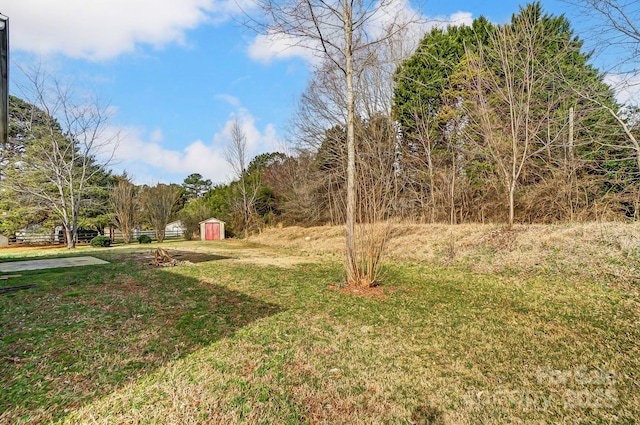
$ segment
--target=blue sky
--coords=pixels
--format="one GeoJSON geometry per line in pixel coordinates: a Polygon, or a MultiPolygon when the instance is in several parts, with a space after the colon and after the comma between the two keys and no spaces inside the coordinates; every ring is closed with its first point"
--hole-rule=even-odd
{"type": "MultiPolygon", "coordinates": [[[[59,2],[44,0],[2,0],[0,12],[10,18],[11,72],[11,93],[23,98],[19,85],[23,75],[20,69],[39,63],[56,78],[92,92],[111,105],[114,114],[110,123],[113,131],[121,131],[116,161],[111,167],[116,172],[126,171],[137,183],[182,182],[187,175],[197,172],[217,183],[230,181],[230,168],[223,157],[231,122],[237,118],[246,133],[252,156],[266,152],[286,149],[286,127],[294,110],[296,100],[305,87],[310,74],[307,60],[290,50],[284,51],[237,23],[239,7],[250,11],[250,0],[91,0],[66,0],[59,2]]],[[[428,1],[419,7],[398,0],[401,7],[417,9],[423,18],[441,22],[466,22],[482,14],[497,23],[503,23],[518,11],[519,3],[506,1],[428,1]]],[[[580,34],[580,19],[560,1],[545,1],[543,7],[552,14],[566,13],[580,34]]]]}

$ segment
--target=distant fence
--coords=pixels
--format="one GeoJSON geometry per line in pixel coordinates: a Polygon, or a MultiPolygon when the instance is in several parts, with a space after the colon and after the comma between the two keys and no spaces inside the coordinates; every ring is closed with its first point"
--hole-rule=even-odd
{"type": "MultiPolygon", "coordinates": [[[[137,231],[132,234],[131,241],[136,241],[139,236],[145,235],[149,236],[152,240],[156,241],[156,236],[155,231],[151,230],[144,230],[142,231],[137,231]]],[[[165,231],[165,239],[177,239],[183,237],[183,231],[175,230],[170,231],[165,231]]],[[[123,235],[119,230],[115,230],[112,234],[111,238],[115,242],[123,242],[123,235]]]]}
{"type": "MultiPolygon", "coordinates": [[[[40,245],[50,245],[65,244],[64,235],[60,233],[18,233],[14,236],[9,238],[9,244],[40,245]]],[[[78,231],[76,240],[80,243],[89,243],[93,238],[99,234],[97,231],[78,231]]],[[[152,230],[136,231],[131,240],[134,241],[141,235],[146,235],[155,241],[156,239],[155,231],[152,230]]],[[[183,237],[183,232],[175,230],[165,232],[165,239],[177,239],[183,237]]],[[[123,242],[122,232],[114,231],[112,237],[113,242],[123,242]]]]}

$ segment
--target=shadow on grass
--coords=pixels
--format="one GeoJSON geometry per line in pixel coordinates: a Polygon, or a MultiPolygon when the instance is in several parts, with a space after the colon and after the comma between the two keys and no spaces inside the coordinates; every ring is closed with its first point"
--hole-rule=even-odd
{"type": "MultiPolygon", "coordinates": [[[[9,258],[3,259],[4,264],[9,264],[17,262],[22,262],[63,259],[78,257],[93,257],[110,262],[136,261],[149,262],[153,260],[155,248],[151,249],[134,248],[126,251],[110,251],[107,249],[103,251],[60,252],[56,254],[44,255],[39,255],[36,257],[25,257],[9,258]]],[[[187,261],[194,264],[227,259],[231,259],[232,257],[207,253],[179,250],[168,250],[169,255],[178,260],[183,261],[187,261]]],[[[70,266],[60,266],[58,267],[36,269],[33,271],[42,270],[47,270],[68,269],[70,266]]],[[[0,265],[0,275],[21,273],[24,271],[2,271],[0,265]]],[[[74,267],[98,267],[101,265],[79,265],[74,267]]]]}
{"type": "Polygon", "coordinates": [[[181,250],[168,250],[169,255],[173,257],[174,259],[184,261],[188,261],[195,264],[205,262],[227,259],[231,259],[232,257],[227,256],[210,254],[206,253],[189,251],[181,250]]]}
{"type": "MultiPolygon", "coordinates": [[[[137,261],[150,262],[155,258],[154,253],[159,246],[154,245],[149,247],[139,247],[116,251],[92,252],[84,255],[92,255],[108,261],[137,261]]],[[[233,258],[228,256],[208,253],[185,250],[170,249],[166,249],[168,254],[174,259],[182,261],[188,261],[195,264],[212,261],[228,259],[233,258]]]]}
{"type": "Polygon", "coordinates": [[[34,251],[29,255],[5,256],[0,256],[0,260],[4,263],[8,264],[9,263],[26,261],[35,260],[45,260],[52,259],[67,258],[91,256],[102,259],[104,257],[101,255],[96,255],[95,256],[96,252],[88,251],[76,251],[62,250],[54,253],[44,254],[38,251],[34,251]]]}
{"type": "Polygon", "coordinates": [[[130,247],[115,249],[111,247],[70,250],[65,248],[55,247],[45,247],[41,248],[35,247],[29,247],[29,250],[14,253],[10,250],[0,249],[0,261],[7,264],[15,262],[20,262],[36,260],[45,260],[60,259],[80,257],[95,257],[109,262],[125,260],[142,254],[152,252],[152,250],[142,248],[133,245],[130,247]]]}
{"type": "Polygon", "coordinates": [[[79,250],[70,250],[61,245],[47,245],[41,246],[19,247],[15,251],[10,248],[0,247],[0,260],[7,263],[17,261],[44,260],[58,258],[66,258],[92,256],[107,260],[107,261],[125,259],[133,257],[139,257],[143,255],[152,256],[154,251],[161,246],[167,250],[171,255],[187,257],[192,257],[194,262],[209,261],[227,257],[208,254],[207,253],[178,249],[161,244],[153,243],[155,244],[115,244],[109,247],[95,248],[88,245],[79,246],[79,250]]]}
{"type": "Polygon", "coordinates": [[[92,277],[78,284],[87,271],[66,269],[64,274],[54,272],[42,273],[37,278],[50,282],[33,290],[16,292],[0,296],[0,380],[3,386],[0,399],[0,423],[41,422],[58,419],[80,406],[105,395],[168,363],[233,334],[244,326],[282,311],[281,307],[216,284],[206,283],[177,270],[142,266],[138,262],[124,266],[108,265],[92,272],[92,277]],[[62,275],[75,281],[73,285],[59,281],[62,275]]]}

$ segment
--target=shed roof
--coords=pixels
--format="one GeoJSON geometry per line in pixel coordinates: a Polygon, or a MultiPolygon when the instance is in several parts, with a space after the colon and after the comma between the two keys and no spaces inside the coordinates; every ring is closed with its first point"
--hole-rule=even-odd
{"type": "Polygon", "coordinates": [[[200,224],[208,222],[217,222],[227,224],[224,221],[217,219],[213,217],[211,218],[210,218],[200,222],[199,224],[200,224]]]}

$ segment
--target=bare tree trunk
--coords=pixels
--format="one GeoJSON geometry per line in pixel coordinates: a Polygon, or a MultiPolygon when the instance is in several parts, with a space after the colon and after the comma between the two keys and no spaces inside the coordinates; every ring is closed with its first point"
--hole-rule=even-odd
{"type": "Polygon", "coordinates": [[[231,166],[240,186],[240,192],[242,207],[243,227],[243,231],[245,239],[249,237],[250,226],[259,188],[259,182],[253,181],[251,188],[247,180],[247,170],[249,159],[247,149],[247,140],[246,135],[239,122],[235,120],[232,125],[229,143],[225,152],[225,157],[227,161],[231,166]]]}
{"type": "Polygon", "coordinates": [[[570,187],[568,192],[569,196],[570,220],[573,221],[574,217],[575,207],[577,207],[577,198],[578,194],[577,191],[578,187],[576,179],[576,168],[574,152],[574,108],[570,106],[569,111],[568,145],[567,148],[568,172],[568,180],[570,187]],[[576,198],[575,203],[573,197],[574,189],[576,189],[576,198]]]}
{"type": "Polygon", "coordinates": [[[514,223],[515,209],[515,202],[514,198],[515,188],[515,182],[509,186],[509,197],[508,201],[509,203],[509,207],[508,228],[512,228],[514,223]]]}
{"type": "Polygon", "coordinates": [[[451,225],[456,224],[455,209],[455,195],[456,173],[456,162],[455,151],[453,154],[452,164],[451,179],[449,195],[450,220],[451,225]]]}
{"type": "Polygon", "coordinates": [[[345,74],[347,93],[347,191],[345,232],[346,236],[346,267],[347,281],[351,283],[358,282],[360,279],[355,248],[355,206],[356,200],[355,181],[356,177],[355,154],[355,104],[353,58],[352,42],[353,32],[352,10],[349,6],[349,0],[343,0],[343,15],[345,46],[345,74]]]}
{"type": "Polygon", "coordinates": [[[435,221],[436,205],[435,189],[436,187],[435,183],[434,168],[432,154],[432,149],[431,142],[429,139],[427,142],[427,147],[426,151],[427,155],[427,164],[429,176],[430,205],[430,222],[432,225],[435,221]]]}
{"type": "MultiPolygon", "coordinates": [[[[321,118],[310,133],[322,133],[337,123],[346,127],[346,161],[345,262],[346,279],[349,285],[360,286],[373,284],[373,278],[367,275],[366,268],[360,268],[358,254],[363,251],[357,228],[359,173],[356,154],[356,131],[357,111],[363,115],[371,111],[379,112],[380,92],[387,90],[391,96],[391,89],[380,86],[381,91],[367,99],[363,90],[368,86],[362,79],[373,78],[381,65],[376,48],[406,29],[407,24],[399,21],[395,4],[388,0],[376,3],[345,0],[338,2],[326,2],[322,0],[257,0],[266,16],[259,19],[251,19],[249,25],[257,29],[268,37],[284,35],[294,45],[302,46],[318,54],[323,60],[316,70],[316,75],[327,67],[328,71],[318,90],[326,96],[325,109],[321,112],[317,109],[315,118],[321,118]]],[[[307,131],[310,124],[305,123],[307,131]]]]}
{"type": "Polygon", "coordinates": [[[249,229],[250,213],[247,192],[245,173],[241,173],[241,190],[243,202],[244,226],[244,238],[248,240],[249,234],[249,229]]]}
{"type": "Polygon", "coordinates": [[[75,248],[75,236],[71,229],[67,227],[65,227],[65,237],[68,249],[71,249],[75,248]]]}

